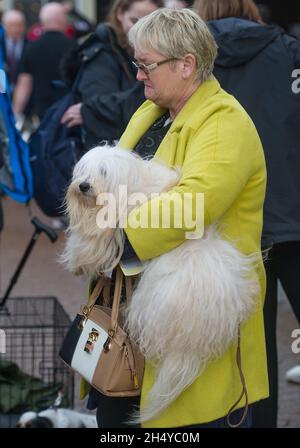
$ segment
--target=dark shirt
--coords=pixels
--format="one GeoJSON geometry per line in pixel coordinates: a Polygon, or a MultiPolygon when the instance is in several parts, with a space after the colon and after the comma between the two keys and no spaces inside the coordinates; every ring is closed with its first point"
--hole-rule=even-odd
{"type": "Polygon", "coordinates": [[[169,129],[171,125],[170,117],[169,113],[165,113],[163,116],[156,120],[152,126],[146,132],[134,148],[134,152],[135,152],[145,159],[149,159],[153,158],[157,150],[169,129]]]}
{"type": "Polygon", "coordinates": [[[21,72],[30,74],[33,78],[33,85],[34,91],[33,95],[34,111],[41,119],[46,109],[50,107],[57,98],[56,93],[50,82],[61,79],[60,66],[61,59],[67,51],[73,44],[71,40],[66,37],[63,33],[54,31],[47,31],[38,40],[29,44],[25,50],[21,72]]]}
{"type": "MultiPolygon", "coordinates": [[[[153,158],[157,150],[166,134],[170,128],[171,125],[170,116],[168,112],[161,117],[155,121],[153,125],[149,128],[137,144],[133,150],[144,159],[148,160],[153,158]]],[[[124,247],[124,251],[121,260],[123,261],[131,259],[137,257],[137,256],[128,239],[126,235],[124,247]]]]}

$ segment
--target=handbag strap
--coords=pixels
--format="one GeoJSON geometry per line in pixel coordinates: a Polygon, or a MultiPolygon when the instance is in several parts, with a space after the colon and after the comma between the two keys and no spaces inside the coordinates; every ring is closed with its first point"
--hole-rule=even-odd
{"type": "Polygon", "coordinates": [[[242,370],[241,359],[241,353],[240,342],[241,336],[240,329],[239,327],[238,334],[238,341],[236,357],[237,364],[242,385],[242,391],[240,396],[236,403],[231,407],[227,415],[227,422],[228,426],[232,428],[236,428],[240,427],[246,418],[248,413],[249,406],[248,397],[248,392],[247,390],[245,378],[242,370]],[[230,418],[236,407],[240,402],[242,399],[244,395],[245,397],[245,406],[243,414],[240,420],[237,424],[233,424],[230,422],[230,418]]]}
{"type": "Polygon", "coordinates": [[[116,273],[115,286],[113,302],[112,306],[111,321],[111,325],[110,334],[112,337],[117,328],[118,324],[118,320],[120,304],[121,299],[122,287],[124,279],[125,277],[126,297],[126,303],[128,303],[131,298],[132,292],[133,291],[131,278],[124,276],[123,272],[119,264],[116,269],[116,273]]]}
{"type": "Polygon", "coordinates": [[[113,302],[112,306],[111,321],[111,331],[114,332],[117,330],[119,311],[121,296],[122,289],[123,279],[124,276],[119,264],[116,269],[116,274],[115,285],[113,302]]]}
{"type": "MultiPolygon", "coordinates": [[[[112,337],[117,328],[118,324],[118,320],[121,297],[124,275],[122,270],[118,264],[116,269],[116,273],[114,293],[111,316],[111,323],[110,334],[112,337]]],[[[104,305],[106,305],[109,300],[109,293],[111,281],[108,277],[101,276],[98,281],[91,294],[88,300],[86,307],[84,307],[83,311],[85,315],[88,315],[95,304],[102,290],[103,290],[104,300],[104,305]]],[[[130,278],[126,277],[125,276],[126,295],[126,301],[130,300],[132,293],[132,282],[130,278]]]]}
{"type": "Polygon", "coordinates": [[[125,276],[125,280],[126,294],[126,302],[128,305],[130,301],[133,293],[133,281],[131,276],[125,276]]]}
{"type": "Polygon", "coordinates": [[[105,307],[109,307],[110,301],[110,297],[111,283],[111,279],[109,278],[106,285],[104,286],[103,291],[103,306],[105,307]]]}
{"type": "Polygon", "coordinates": [[[89,298],[88,301],[87,305],[86,305],[89,311],[92,309],[96,302],[99,295],[104,287],[107,285],[110,280],[108,277],[100,276],[100,277],[89,298]]]}

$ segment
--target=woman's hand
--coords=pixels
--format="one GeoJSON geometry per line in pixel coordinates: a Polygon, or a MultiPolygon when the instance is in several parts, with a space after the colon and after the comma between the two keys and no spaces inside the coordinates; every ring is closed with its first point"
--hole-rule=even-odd
{"type": "Polygon", "coordinates": [[[67,109],[62,118],[61,121],[62,124],[66,124],[68,128],[83,124],[83,121],[81,111],[82,103],[77,103],[79,104],[74,105],[67,109]]]}

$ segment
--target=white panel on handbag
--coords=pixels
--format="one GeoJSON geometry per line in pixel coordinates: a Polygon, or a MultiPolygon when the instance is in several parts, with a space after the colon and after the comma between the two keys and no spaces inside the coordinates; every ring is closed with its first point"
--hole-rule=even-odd
{"type": "Polygon", "coordinates": [[[72,360],[71,366],[75,371],[79,371],[82,377],[91,384],[95,370],[101,354],[103,350],[103,346],[109,336],[103,329],[92,321],[88,319],[85,324],[75,350],[72,360]]]}

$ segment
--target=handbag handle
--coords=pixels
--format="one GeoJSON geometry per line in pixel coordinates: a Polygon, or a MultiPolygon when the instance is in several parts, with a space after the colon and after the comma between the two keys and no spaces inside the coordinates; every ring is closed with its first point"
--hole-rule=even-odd
{"type": "MultiPolygon", "coordinates": [[[[112,308],[111,317],[111,327],[109,331],[110,336],[113,337],[117,329],[120,304],[121,299],[122,287],[124,275],[119,265],[118,265],[116,269],[116,275],[114,293],[112,308]]],[[[102,290],[109,285],[111,280],[107,277],[101,276],[98,281],[91,294],[88,300],[87,305],[83,307],[82,312],[86,319],[96,302],[98,297],[102,290]]],[[[132,293],[132,284],[130,278],[125,277],[126,293],[126,301],[130,300],[132,293]]]]}
{"type": "Polygon", "coordinates": [[[128,304],[131,298],[133,291],[133,287],[132,278],[124,276],[124,274],[119,264],[116,269],[116,275],[115,288],[112,308],[111,321],[111,329],[113,333],[116,331],[118,324],[119,309],[120,305],[122,289],[123,281],[125,277],[126,300],[126,304],[128,304]]]}
{"type": "Polygon", "coordinates": [[[105,287],[110,280],[108,277],[101,276],[98,281],[91,294],[88,300],[87,306],[83,307],[88,309],[88,311],[89,313],[95,304],[99,295],[104,287],[105,287]]]}

